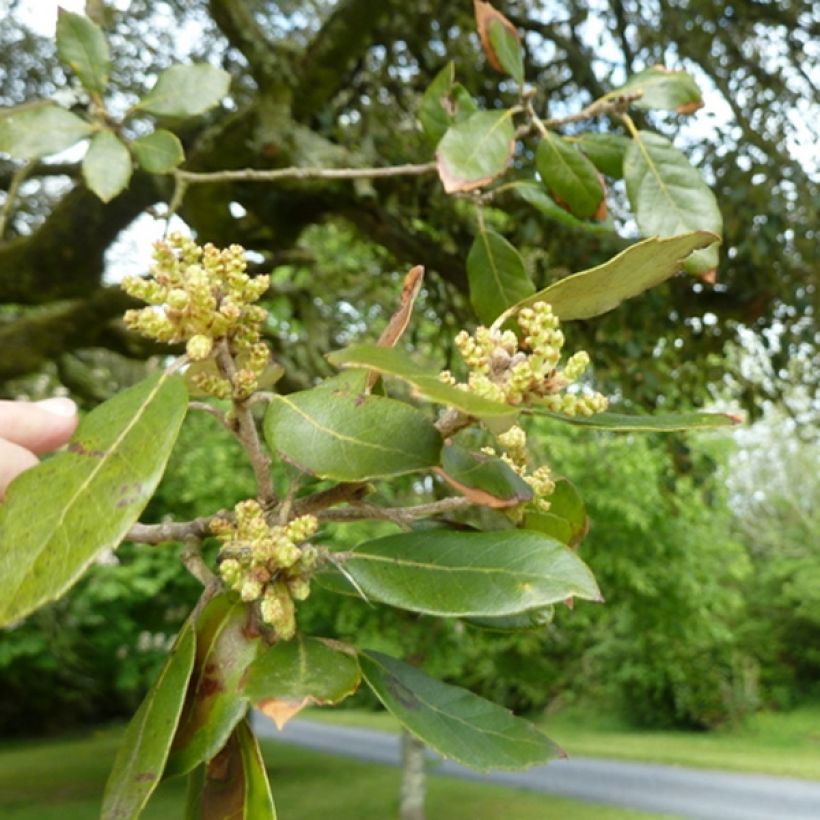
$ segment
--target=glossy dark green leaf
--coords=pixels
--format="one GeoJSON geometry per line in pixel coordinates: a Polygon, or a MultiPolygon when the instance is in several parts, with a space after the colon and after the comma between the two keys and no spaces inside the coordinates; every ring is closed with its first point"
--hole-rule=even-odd
{"type": "Polygon", "coordinates": [[[166,768],[166,777],[188,773],[200,764],[213,758],[226,743],[231,733],[247,711],[247,701],[242,690],[245,671],[255,659],[262,648],[262,642],[250,625],[250,610],[247,605],[224,594],[220,594],[209,601],[199,614],[195,626],[197,648],[193,674],[166,768]]]}
{"type": "Polygon", "coordinates": [[[610,311],[626,300],[662,283],[678,272],[692,252],[709,245],[717,238],[704,230],[663,239],[652,238],[636,243],[601,265],[563,278],[516,305],[515,309],[540,301],[548,302],[562,321],[590,318],[610,311]]]}
{"type": "Polygon", "coordinates": [[[87,17],[59,8],[56,35],[58,53],[61,61],[75,73],[84,87],[93,94],[102,95],[107,87],[110,69],[110,58],[108,46],[102,30],[87,17]]]}
{"type": "Polygon", "coordinates": [[[371,344],[359,344],[328,354],[328,360],[336,366],[372,369],[384,375],[396,377],[409,384],[416,394],[437,403],[452,407],[477,418],[506,418],[516,413],[516,409],[507,405],[485,399],[442,382],[437,374],[417,364],[404,352],[395,348],[387,348],[371,344]]]}
{"type": "Polygon", "coordinates": [[[159,675],[127,728],[106,785],[101,812],[102,820],[128,820],[138,817],[161,778],[172,741],[178,724],[194,662],[195,652],[195,636],[191,623],[187,622],[181,631],[159,675]]]}
{"type": "Polygon", "coordinates": [[[235,728],[225,745],[211,761],[198,767],[190,776],[185,820],[276,820],[277,815],[263,758],[256,738],[246,721],[242,721],[235,728]]]}
{"type": "Polygon", "coordinates": [[[131,148],[140,166],[149,173],[160,174],[170,173],[175,168],[185,159],[184,152],[181,142],[172,132],[162,129],[157,130],[135,140],[131,144],[131,148]]]}
{"type": "Polygon", "coordinates": [[[153,87],[137,104],[134,108],[159,116],[182,118],[194,116],[201,114],[217,105],[228,92],[230,84],[230,73],[205,63],[186,65],[174,65],[162,72],[153,87]]]}
{"type": "Polygon", "coordinates": [[[437,466],[440,462],[442,442],[441,436],[425,415],[406,403],[373,395],[362,396],[323,388],[316,388],[287,395],[276,395],[269,405],[264,425],[266,439],[270,447],[296,466],[319,477],[343,481],[356,481],[402,474],[437,466]]]}
{"type": "Polygon", "coordinates": [[[611,220],[596,222],[583,221],[570,213],[559,205],[547,194],[542,185],[524,180],[520,180],[502,187],[511,191],[527,202],[549,219],[588,232],[607,233],[612,234],[614,230],[611,220]]]}
{"type": "Polygon", "coordinates": [[[344,568],[368,597],[399,608],[434,615],[453,617],[509,615],[544,606],[575,596],[591,600],[600,600],[600,593],[592,573],[576,554],[559,542],[532,531],[514,529],[479,533],[448,530],[436,530],[409,532],[365,542],[344,557],[344,568]]]}
{"type": "Polygon", "coordinates": [[[584,503],[576,487],[565,478],[560,478],[555,481],[555,489],[548,499],[550,507],[548,512],[531,511],[526,514],[522,526],[526,529],[532,529],[548,535],[573,548],[577,547],[586,535],[589,527],[589,522],[584,503]]]}
{"type": "Polygon", "coordinates": [[[623,164],[625,153],[630,143],[628,138],[618,134],[586,132],[579,137],[577,144],[581,150],[601,172],[614,179],[621,179],[623,175],[623,164]]]}
{"type": "Polygon", "coordinates": [[[473,452],[452,442],[443,449],[442,467],[437,472],[458,490],[463,495],[475,503],[493,508],[504,508],[514,506],[531,500],[533,496],[532,488],[507,464],[499,458],[478,452],[473,452]]]}
{"type": "Polygon", "coordinates": [[[433,145],[437,144],[452,123],[451,104],[450,96],[455,79],[455,64],[451,61],[439,72],[430,84],[423,95],[419,105],[418,116],[423,132],[433,145]]]}
{"type": "Polygon", "coordinates": [[[607,412],[587,417],[579,416],[571,417],[542,410],[534,405],[532,410],[542,416],[574,425],[616,432],[681,432],[693,430],[709,429],[732,426],[741,423],[741,419],[733,415],[721,413],[665,413],[654,415],[632,415],[607,412]]]}
{"type": "Polygon", "coordinates": [[[16,621],[38,607],[63,595],[100,553],[118,546],[151,498],[163,472],[187,408],[187,395],[181,377],[158,374],[128,389],[99,406],[84,418],[67,449],[19,476],[8,489],[6,500],[0,507],[0,577],[4,586],[0,602],[0,627],[16,621]]]}
{"type": "Polygon", "coordinates": [[[701,93],[693,77],[684,70],[673,71],[661,66],[653,66],[630,77],[624,85],[607,95],[611,97],[639,93],[641,97],[631,103],[635,108],[669,110],[684,114],[692,114],[704,105],[701,93]]]}
{"type": "Polygon", "coordinates": [[[104,202],[108,202],[127,187],[132,174],[132,160],[127,148],[112,131],[105,130],[97,133],[92,139],[82,164],[82,173],[87,186],[104,202]]]}
{"type": "Polygon", "coordinates": [[[265,650],[248,669],[245,692],[253,704],[277,723],[278,728],[307,705],[330,705],[338,703],[353,694],[358,688],[361,677],[357,656],[335,642],[317,638],[297,635],[293,640],[279,643],[265,650]]]}
{"type": "Polygon", "coordinates": [[[437,681],[415,668],[388,656],[374,651],[360,652],[360,662],[365,680],[385,707],[412,733],[437,752],[462,764],[480,771],[499,769],[523,769],[563,754],[560,748],[528,722],[516,717],[508,710],[463,689],[437,681]]]}
{"type": "Polygon", "coordinates": [[[555,609],[554,605],[549,606],[524,612],[519,614],[494,618],[484,618],[476,617],[465,619],[467,623],[489,631],[509,633],[511,632],[534,631],[549,625],[554,619],[555,609]]]}
{"type": "Polygon", "coordinates": [[[32,160],[52,154],[58,153],[70,147],[93,132],[92,126],[84,120],[72,113],[54,104],[43,101],[0,110],[0,152],[8,154],[17,159],[32,160]]]}
{"type": "Polygon", "coordinates": [[[595,167],[589,159],[572,145],[553,132],[548,132],[539,143],[536,152],[536,167],[546,188],[555,196],[565,202],[573,214],[582,219],[592,217],[598,209],[604,196],[604,189],[595,167]]]}
{"type": "Polygon", "coordinates": [[[468,255],[466,264],[471,302],[480,320],[488,325],[508,307],[517,303],[535,291],[521,255],[503,236],[482,226],[474,240],[468,255]]]}
{"type": "Polygon", "coordinates": [[[664,137],[652,132],[640,131],[630,144],[624,160],[624,176],[628,196],[640,231],[646,236],[670,237],[693,231],[708,231],[716,235],[715,243],[692,254],[685,262],[684,269],[692,273],[703,273],[716,269],[718,262],[718,246],[723,227],[722,217],[713,193],[687,158],[664,137]]]}
{"type": "Polygon", "coordinates": [[[439,142],[436,154],[439,175],[446,193],[469,191],[486,185],[505,171],[511,159],[514,148],[514,128],[511,110],[495,110],[491,111],[479,111],[450,127],[439,142]]]}
{"type": "Polygon", "coordinates": [[[498,20],[490,20],[488,28],[488,37],[494,53],[501,66],[520,86],[524,81],[523,47],[517,34],[498,20]]]}

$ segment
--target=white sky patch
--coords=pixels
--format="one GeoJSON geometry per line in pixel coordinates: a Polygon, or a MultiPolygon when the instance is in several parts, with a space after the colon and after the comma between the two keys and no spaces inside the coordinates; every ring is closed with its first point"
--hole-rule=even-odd
{"type": "Polygon", "coordinates": [[[16,8],[15,13],[16,18],[30,28],[34,33],[46,37],[51,37],[55,34],[58,9],[60,7],[68,11],[83,14],[85,6],[85,0],[48,0],[22,0],[16,8]]]}

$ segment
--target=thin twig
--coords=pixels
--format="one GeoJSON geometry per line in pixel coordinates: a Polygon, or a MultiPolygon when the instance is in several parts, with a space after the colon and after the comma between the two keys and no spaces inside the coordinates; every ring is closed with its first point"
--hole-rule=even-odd
{"type": "Polygon", "coordinates": [[[290,167],[277,169],[257,169],[251,168],[210,172],[197,172],[178,169],[174,172],[176,179],[183,183],[190,184],[238,181],[243,182],[268,182],[286,179],[339,179],[348,180],[405,176],[418,176],[436,172],[436,162],[390,166],[355,168],[290,167]]]}
{"type": "Polygon", "coordinates": [[[308,514],[314,514],[322,510],[344,503],[356,503],[371,491],[370,485],[366,483],[351,483],[339,484],[326,490],[294,501],[292,509],[293,518],[308,514]]]}
{"type": "Polygon", "coordinates": [[[210,533],[210,522],[216,517],[230,517],[230,513],[220,512],[215,515],[203,516],[189,521],[181,522],[170,521],[158,524],[148,524],[138,523],[133,525],[126,536],[126,540],[136,543],[155,545],[166,542],[182,542],[192,537],[200,539],[207,537],[210,533]]]}
{"type": "MultiPolygon", "coordinates": [[[[233,404],[236,422],[235,426],[231,428],[246,451],[254,473],[259,499],[264,509],[271,509],[275,506],[277,499],[272,477],[271,460],[262,445],[253,415],[247,402],[234,400],[233,404]]],[[[216,359],[223,376],[232,382],[237,370],[234,360],[227,343],[223,342],[217,350],[216,359]]]]}
{"type": "Polygon", "coordinates": [[[183,564],[190,573],[207,589],[213,587],[217,579],[204,560],[201,553],[201,541],[195,537],[189,537],[185,542],[185,546],[181,553],[180,558],[183,564]]]}
{"type": "Polygon", "coordinates": [[[29,173],[33,169],[35,164],[33,161],[29,161],[14,171],[8,188],[3,206],[0,212],[0,240],[4,236],[6,224],[12,214],[15,200],[19,189],[29,173]]]}
{"type": "Polygon", "coordinates": [[[190,401],[188,405],[190,409],[202,411],[208,413],[218,419],[222,425],[228,429],[232,429],[226,418],[224,411],[205,402],[197,401],[190,401]]]}

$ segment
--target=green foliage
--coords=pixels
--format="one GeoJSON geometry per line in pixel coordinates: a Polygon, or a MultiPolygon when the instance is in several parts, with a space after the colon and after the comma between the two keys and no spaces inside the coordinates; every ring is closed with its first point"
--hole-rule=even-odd
{"type": "Polygon", "coordinates": [[[446,193],[470,191],[488,184],[505,171],[512,157],[515,142],[512,112],[503,110],[499,111],[479,111],[450,127],[439,142],[436,154],[440,176],[446,193]]]}
{"type": "Polygon", "coordinates": [[[604,190],[595,167],[589,159],[572,145],[553,133],[548,131],[536,148],[536,167],[543,182],[554,197],[559,198],[568,205],[570,211],[581,219],[592,217],[597,211],[604,196],[604,190]]]}
{"type": "Polygon", "coordinates": [[[403,403],[379,396],[364,397],[351,393],[338,392],[324,387],[285,396],[277,396],[271,403],[265,418],[265,433],[270,446],[300,468],[317,476],[342,481],[358,481],[421,470],[438,465],[443,442],[440,435],[424,415],[403,403]]]}
{"type": "MultiPolygon", "coordinates": [[[[708,231],[720,236],[723,228],[723,221],[714,196],[699,174],[668,139],[652,132],[635,132],[624,159],[624,176],[628,196],[643,235],[672,236],[689,231],[708,231]]],[[[683,265],[691,273],[704,273],[716,268],[718,260],[718,247],[714,245],[709,248],[697,251],[683,265]]]]}
{"type": "Polygon", "coordinates": [[[470,291],[471,302],[479,319],[488,326],[504,310],[528,297],[535,289],[519,252],[502,236],[494,231],[486,229],[482,223],[468,255],[466,262],[470,291]]]}
{"type": "Polygon", "coordinates": [[[169,173],[184,161],[184,151],[181,143],[176,135],[164,129],[158,129],[152,133],[136,139],[131,144],[131,148],[138,163],[147,172],[157,174],[169,173]]]}
{"type": "Polygon", "coordinates": [[[88,187],[104,202],[108,202],[128,187],[132,172],[132,160],[127,148],[112,131],[104,130],[99,132],[93,137],[83,160],[82,167],[83,177],[88,187]]]}
{"type": "Polygon", "coordinates": [[[672,71],[662,66],[653,66],[630,77],[625,84],[609,94],[610,96],[641,95],[632,104],[639,109],[657,109],[675,111],[681,114],[691,114],[703,106],[700,90],[692,76],[684,70],[672,71]]]}
{"type": "Polygon", "coordinates": [[[85,88],[94,95],[101,95],[105,92],[109,77],[111,63],[108,45],[101,29],[87,17],[59,8],[56,36],[58,54],[62,62],[71,68],[85,88]]]}
{"type": "Polygon", "coordinates": [[[531,724],[513,716],[506,710],[467,691],[436,681],[413,667],[377,652],[360,652],[360,662],[365,680],[386,707],[414,734],[442,755],[480,770],[522,768],[541,763],[560,754],[560,750],[531,724]]]}
{"type": "Polygon", "coordinates": [[[195,658],[195,641],[193,627],[189,621],[180,632],[175,645],[171,650],[165,665],[127,729],[110,774],[103,797],[102,818],[109,819],[138,817],[161,778],[182,710],[195,658]]]}
{"type": "Polygon", "coordinates": [[[24,474],[14,481],[0,510],[0,541],[4,545],[0,561],[6,591],[0,609],[0,624],[13,623],[45,603],[62,595],[100,554],[117,546],[142,512],[158,484],[187,409],[185,389],[180,377],[159,374],[125,391],[93,411],[84,419],[67,450],[24,474]],[[41,494],[44,487],[49,489],[50,503],[44,507],[41,494]]]}
{"type": "Polygon", "coordinates": [[[80,140],[89,136],[93,130],[91,126],[79,117],[53,104],[44,101],[25,104],[21,106],[0,111],[0,151],[22,160],[32,160],[67,149],[80,140]]]}
{"type": "Polygon", "coordinates": [[[230,82],[230,75],[223,70],[206,64],[172,66],[161,73],[153,86],[137,104],[137,109],[156,116],[174,118],[186,118],[199,115],[212,108],[228,93],[230,82]]]}
{"type": "Polygon", "coordinates": [[[589,600],[600,600],[600,595],[591,572],[575,554],[559,543],[534,532],[524,530],[478,533],[434,529],[385,537],[364,543],[344,558],[344,569],[368,597],[407,610],[446,617],[499,616],[520,613],[575,596],[589,600]]]}

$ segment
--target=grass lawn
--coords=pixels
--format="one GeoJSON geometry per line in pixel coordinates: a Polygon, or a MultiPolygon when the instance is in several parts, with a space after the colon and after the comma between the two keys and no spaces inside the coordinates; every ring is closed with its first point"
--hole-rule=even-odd
{"type": "MultiPolygon", "coordinates": [[[[820,780],[820,704],[799,708],[787,713],[761,713],[754,716],[742,727],[707,732],[635,730],[615,718],[585,714],[581,709],[546,717],[538,721],[540,727],[572,756],[594,756],[744,772],[753,772],[820,780]]],[[[361,726],[386,730],[398,730],[398,724],[389,714],[350,710],[311,709],[304,716],[341,725],[361,726]]]]}
{"type": "MultiPolygon", "coordinates": [[[[5,820],[95,820],[98,815],[100,794],[122,731],[104,730],[82,739],[0,744],[0,816],[5,820]]],[[[395,768],[341,759],[272,742],[263,747],[281,820],[314,820],[327,817],[342,820],[390,820],[396,813],[399,773],[395,768]]],[[[625,820],[659,816],[441,777],[430,777],[428,812],[429,820],[497,820],[625,820]]],[[[162,784],[143,815],[146,820],[174,820],[183,816],[184,778],[162,784]]]]}

